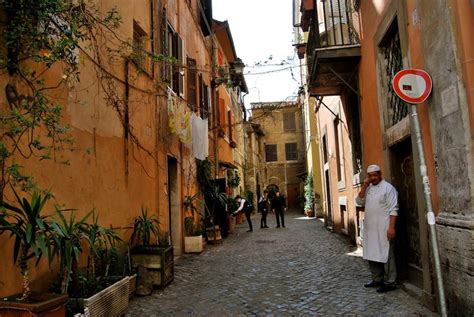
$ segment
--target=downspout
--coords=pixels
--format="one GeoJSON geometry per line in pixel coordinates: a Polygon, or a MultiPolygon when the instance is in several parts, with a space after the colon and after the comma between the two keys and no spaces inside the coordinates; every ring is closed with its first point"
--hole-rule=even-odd
{"type": "Polygon", "coordinates": [[[129,164],[128,154],[129,150],[129,111],[129,97],[130,93],[129,78],[129,59],[125,57],[124,72],[125,76],[124,109],[124,115],[123,119],[124,129],[124,154],[125,174],[126,178],[125,179],[126,184],[128,184],[129,164]]]}

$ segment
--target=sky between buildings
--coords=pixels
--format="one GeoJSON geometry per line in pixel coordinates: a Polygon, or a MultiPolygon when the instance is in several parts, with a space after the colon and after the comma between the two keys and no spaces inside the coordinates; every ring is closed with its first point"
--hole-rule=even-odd
{"type": "Polygon", "coordinates": [[[213,18],[220,21],[228,20],[231,30],[237,54],[247,66],[244,70],[245,78],[250,92],[245,98],[245,105],[250,108],[250,102],[257,102],[291,100],[295,100],[301,81],[299,68],[300,62],[293,47],[292,0],[241,0],[237,1],[223,0],[213,0],[213,18]]]}

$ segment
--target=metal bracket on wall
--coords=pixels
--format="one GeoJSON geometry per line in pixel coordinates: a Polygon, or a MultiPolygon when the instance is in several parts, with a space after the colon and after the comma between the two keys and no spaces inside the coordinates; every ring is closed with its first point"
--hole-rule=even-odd
{"type": "Polygon", "coordinates": [[[362,97],[359,92],[358,90],[353,87],[332,68],[331,66],[327,65],[327,66],[332,73],[337,77],[352,91],[361,99],[362,99],[362,97]]]}

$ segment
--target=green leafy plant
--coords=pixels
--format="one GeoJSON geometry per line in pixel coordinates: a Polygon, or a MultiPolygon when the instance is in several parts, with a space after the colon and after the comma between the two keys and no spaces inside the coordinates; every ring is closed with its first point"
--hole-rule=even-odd
{"type": "Polygon", "coordinates": [[[186,217],[185,220],[185,228],[186,236],[197,236],[202,235],[202,231],[200,227],[200,226],[195,223],[194,217],[186,217]]]}
{"type": "Polygon", "coordinates": [[[204,193],[206,198],[205,207],[205,218],[207,223],[214,227],[215,209],[218,204],[222,206],[226,204],[228,199],[225,193],[219,191],[219,187],[216,185],[212,185],[205,189],[204,193]]]}
{"type": "Polygon", "coordinates": [[[83,251],[83,247],[82,242],[87,240],[89,226],[86,222],[95,210],[89,211],[84,217],[77,221],[75,211],[71,210],[69,218],[67,220],[63,212],[64,211],[56,211],[57,217],[51,224],[51,228],[53,248],[52,255],[59,257],[61,278],[62,280],[60,290],[62,294],[67,294],[69,284],[72,274],[76,271],[80,255],[83,251]]]}
{"type": "Polygon", "coordinates": [[[201,193],[197,193],[191,196],[185,196],[183,200],[183,205],[186,211],[190,211],[193,216],[198,210],[198,206],[196,204],[200,205],[199,204],[201,203],[200,197],[201,193]]]}
{"type": "Polygon", "coordinates": [[[108,228],[104,227],[99,224],[99,217],[94,210],[92,214],[92,223],[87,226],[87,230],[85,233],[85,238],[88,244],[89,249],[92,253],[90,257],[90,262],[92,275],[95,276],[96,274],[96,259],[101,259],[102,262],[108,262],[110,253],[117,242],[122,241],[122,240],[117,231],[112,228],[108,228]]]}
{"type": "Polygon", "coordinates": [[[235,172],[229,171],[228,172],[227,179],[227,183],[231,188],[235,188],[239,186],[241,179],[239,175],[238,171],[233,171],[235,172]]]}
{"type": "Polygon", "coordinates": [[[304,209],[306,211],[313,211],[315,199],[315,195],[313,187],[313,177],[309,174],[306,178],[305,182],[304,191],[304,198],[305,202],[304,209]]]}
{"type": "Polygon", "coordinates": [[[132,245],[141,246],[147,246],[156,245],[160,244],[160,234],[159,227],[160,223],[155,215],[149,216],[148,211],[143,205],[141,208],[141,215],[134,218],[133,225],[133,229],[130,241],[132,245]]]}
{"type": "Polygon", "coordinates": [[[6,232],[10,232],[10,237],[14,237],[13,260],[20,268],[23,279],[21,301],[27,300],[30,294],[29,260],[36,257],[36,266],[44,255],[47,255],[51,264],[51,258],[49,238],[50,222],[50,215],[45,215],[43,210],[45,205],[50,198],[50,195],[45,195],[44,197],[34,190],[30,200],[24,198],[20,198],[16,191],[12,189],[18,205],[18,207],[2,202],[2,210],[0,210],[0,234],[6,232]]]}

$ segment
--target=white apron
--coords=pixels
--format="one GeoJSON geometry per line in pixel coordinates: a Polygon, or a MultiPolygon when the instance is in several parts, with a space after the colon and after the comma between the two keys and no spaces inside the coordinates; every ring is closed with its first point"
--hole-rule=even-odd
{"type": "Polygon", "coordinates": [[[367,260],[384,263],[388,262],[388,257],[390,244],[387,235],[391,215],[397,216],[398,208],[397,197],[398,195],[396,189],[386,181],[382,180],[378,185],[370,185],[367,190],[365,199],[357,198],[357,202],[361,205],[365,205],[365,209],[363,235],[363,258],[367,260]]]}

